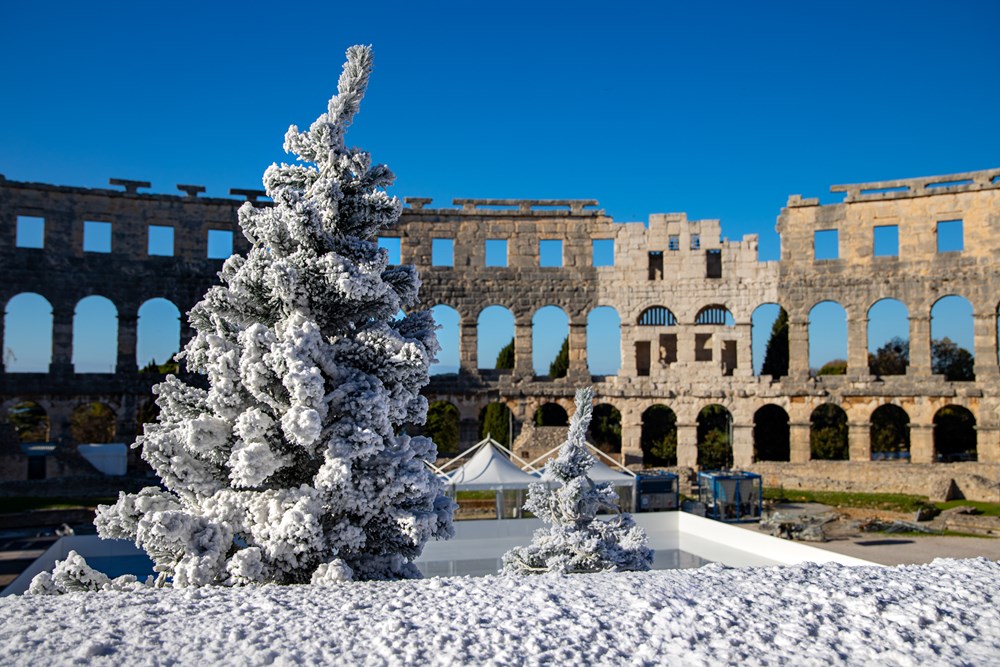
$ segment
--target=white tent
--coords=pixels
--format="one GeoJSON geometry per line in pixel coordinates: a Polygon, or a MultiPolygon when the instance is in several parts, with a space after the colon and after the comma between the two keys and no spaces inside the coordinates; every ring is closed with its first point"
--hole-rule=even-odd
{"type": "MultiPolygon", "coordinates": [[[[595,463],[588,472],[588,476],[592,481],[600,483],[606,482],[611,484],[618,491],[620,506],[623,510],[634,510],[636,483],[636,474],[588,442],[587,447],[595,459],[595,463]],[[615,468],[608,465],[605,461],[610,462],[615,468]]],[[[538,470],[537,464],[555,455],[561,445],[556,447],[522,467],[531,470],[538,470]]]]}
{"type": "Polygon", "coordinates": [[[491,490],[496,492],[497,519],[507,516],[519,517],[524,503],[525,493],[531,483],[540,481],[538,477],[522,470],[518,464],[526,463],[489,436],[459,456],[447,462],[439,471],[451,494],[464,491],[478,491],[491,490]],[[460,467],[451,471],[447,470],[463,458],[469,459],[460,467]]]}

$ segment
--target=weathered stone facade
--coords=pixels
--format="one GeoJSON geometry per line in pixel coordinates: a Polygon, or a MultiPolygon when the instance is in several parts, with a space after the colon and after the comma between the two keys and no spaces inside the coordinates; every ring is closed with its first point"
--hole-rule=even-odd
{"type": "MultiPolygon", "coordinates": [[[[513,411],[516,434],[543,403],[557,403],[571,413],[575,387],[592,381],[600,400],[621,412],[623,459],[640,463],[643,412],[660,403],[677,414],[678,464],[693,467],[697,459],[696,417],[705,405],[720,404],[731,413],[733,454],[737,467],[755,463],[754,416],[765,405],[779,406],[789,417],[791,464],[810,461],[810,417],[817,406],[832,402],[847,411],[851,465],[871,467],[869,430],[872,410],[891,402],[909,415],[912,463],[934,464],[933,418],[945,404],[966,407],[976,418],[978,463],[961,466],[988,480],[1000,477],[1000,373],[997,362],[997,309],[1000,274],[1000,169],[943,177],[834,187],[847,194],[843,203],[826,205],[793,194],[777,219],[782,245],[781,262],[758,262],[756,234],[737,242],[722,240],[718,220],[689,221],[684,214],[655,214],[647,224],[617,224],[591,201],[455,200],[456,208],[432,208],[428,199],[409,198],[400,227],[385,234],[400,237],[401,262],[415,264],[421,272],[424,306],[448,305],[460,313],[460,373],[434,377],[427,394],[458,406],[463,444],[474,442],[480,412],[488,403],[501,401],[513,411]],[[976,380],[951,383],[931,373],[930,310],[936,300],[951,293],[964,296],[974,305],[976,380]],[[868,371],[867,319],[870,306],[888,296],[903,302],[909,310],[911,363],[905,376],[872,377],[868,371]],[[808,320],[811,307],[827,299],[843,304],[848,318],[848,373],[843,376],[809,377],[808,320]],[[751,316],[764,303],[781,304],[790,314],[790,364],[787,378],[755,377],[751,362],[751,316]],[[565,379],[537,378],[531,366],[532,316],[545,305],[559,306],[569,318],[570,368],[565,379]],[[508,308],[515,317],[515,368],[510,371],[480,370],[475,351],[479,312],[493,304],[508,308]],[[621,370],[617,376],[590,376],[586,356],[587,315],[600,305],[614,307],[621,319],[621,370]],[[939,254],[934,241],[937,222],[963,220],[965,250],[939,254]],[[873,227],[898,226],[898,257],[873,257],[873,227]],[[839,259],[819,260],[812,255],[815,230],[839,230],[839,259]],[[562,267],[540,267],[539,240],[562,241],[562,267]],[[484,242],[489,239],[507,241],[507,266],[486,266],[484,242]],[[453,240],[453,266],[431,266],[432,239],[453,240]],[[593,266],[592,242],[603,238],[614,241],[614,266],[593,266]]],[[[54,439],[66,438],[69,415],[78,404],[100,400],[116,410],[120,438],[132,440],[136,405],[157,378],[138,374],[135,361],[135,313],[145,299],[164,296],[186,312],[214,280],[222,261],[204,258],[208,229],[235,229],[236,200],[198,197],[197,187],[179,186],[184,196],[139,194],[144,184],[127,181],[124,192],[0,181],[0,256],[5,274],[0,303],[29,290],[47,298],[54,308],[53,359],[49,374],[0,374],[0,415],[20,400],[34,400],[48,411],[54,439]],[[93,293],[114,301],[119,317],[118,367],[114,374],[75,374],[69,362],[74,304],[93,293]],[[82,252],[82,220],[111,221],[114,235],[110,256],[82,252]],[[45,249],[15,248],[13,228],[19,215],[45,218],[45,249]],[[176,251],[173,257],[146,256],[146,227],[151,224],[175,227],[176,251]]],[[[233,250],[244,251],[246,243],[237,232],[233,250]]]]}

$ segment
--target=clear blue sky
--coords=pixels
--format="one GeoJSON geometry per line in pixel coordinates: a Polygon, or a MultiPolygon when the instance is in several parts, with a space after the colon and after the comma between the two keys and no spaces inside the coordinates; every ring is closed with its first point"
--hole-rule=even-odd
{"type": "Polygon", "coordinates": [[[332,94],[347,45],[372,43],[377,65],[367,98],[348,138],[398,173],[394,194],[432,197],[441,205],[456,197],[595,198],[619,221],[644,220],[652,212],[686,211],[691,218],[720,218],[727,238],[760,233],[762,260],[778,257],[775,217],[791,192],[833,201],[830,184],[975,170],[1000,166],[1000,2],[978,2],[538,3],[381,3],[375,11],[363,3],[169,3],[10,3],[4,8],[0,55],[6,64],[0,118],[0,171],[10,179],[104,187],[109,177],[151,180],[156,192],[174,192],[175,183],[205,184],[209,195],[224,196],[231,187],[256,188],[266,165],[283,159],[282,136],[290,123],[309,124],[332,94]]]}

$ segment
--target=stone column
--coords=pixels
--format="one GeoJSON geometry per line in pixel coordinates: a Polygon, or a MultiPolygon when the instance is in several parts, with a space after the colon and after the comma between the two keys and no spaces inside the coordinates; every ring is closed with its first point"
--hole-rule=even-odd
{"type": "Polygon", "coordinates": [[[789,363],[788,374],[790,378],[796,378],[800,379],[808,377],[809,371],[808,336],[808,321],[794,319],[790,317],[788,326],[789,344],[789,363]]]}
{"type": "Polygon", "coordinates": [[[790,422],[789,427],[790,449],[790,462],[797,463],[803,463],[811,461],[811,448],[810,444],[811,422],[790,422]]]}
{"type": "Polygon", "coordinates": [[[927,377],[931,375],[930,323],[930,318],[926,316],[914,316],[909,316],[910,334],[909,344],[910,348],[909,363],[907,370],[907,376],[927,377]]]}
{"type": "Polygon", "coordinates": [[[980,463],[1000,463],[1000,428],[995,425],[986,426],[978,423],[976,427],[977,443],[977,458],[980,463]]]}
{"type": "Polygon", "coordinates": [[[916,424],[911,421],[910,426],[910,445],[911,463],[934,463],[934,456],[933,424],[916,424]]]}
{"type": "Polygon", "coordinates": [[[642,424],[640,419],[622,414],[622,448],[623,460],[625,465],[634,464],[641,464],[643,461],[643,454],[641,446],[641,438],[642,424]]]}
{"type": "Polygon", "coordinates": [[[529,378],[533,376],[534,372],[532,364],[532,325],[530,317],[526,320],[516,319],[515,324],[515,369],[514,373],[516,376],[529,378]]]}
{"type": "Polygon", "coordinates": [[[622,325],[621,330],[621,348],[620,352],[621,356],[621,366],[619,372],[619,376],[624,377],[636,377],[637,371],[634,341],[634,333],[635,329],[631,326],[622,325]]]}
{"type": "Polygon", "coordinates": [[[570,321],[569,328],[569,340],[568,345],[569,360],[568,377],[572,380],[577,379],[589,382],[590,374],[587,363],[586,336],[586,319],[580,320],[570,321]]]}
{"type": "Polygon", "coordinates": [[[974,370],[977,380],[981,381],[987,378],[995,378],[1000,376],[1000,369],[998,367],[997,328],[997,313],[986,312],[988,313],[976,313],[973,318],[974,326],[974,370]]]}
{"type": "Polygon", "coordinates": [[[116,374],[135,374],[138,370],[136,355],[137,337],[137,317],[133,309],[127,314],[118,314],[118,342],[117,349],[116,374]]]}
{"type": "Polygon", "coordinates": [[[871,461],[871,425],[866,422],[849,422],[848,427],[848,445],[849,451],[848,458],[852,461],[871,461]]]}
{"type": "Polygon", "coordinates": [[[460,372],[464,374],[475,374],[478,372],[477,325],[476,321],[471,321],[463,317],[460,324],[460,342],[459,346],[460,372]]]}
{"type": "Polygon", "coordinates": [[[847,374],[851,376],[869,376],[867,335],[868,317],[848,318],[847,324],[848,330],[848,359],[847,374]]]}
{"type": "Polygon", "coordinates": [[[52,354],[49,373],[56,375],[68,375],[73,373],[72,360],[72,343],[74,308],[72,304],[56,302],[53,307],[52,354]]]}
{"type": "Polygon", "coordinates": [[[697,424],[685,424],[677,423],[677,453],[678,465],[684,467],[697,468],[697,424]]]}
{"type": "Polygon", "coordinates": [[[734,467],[739,468],[745,468],[749,466],[753,463],[753,429],[752,425],[734,423],[732,428],[733,436],[732,446],[734,461],[734,467]]]}
{"type": "Polygon", "coordinates": [[[743,377],[751,377],[754,375],[753,368],[752,345],[752,322],[736,323],[737,339],[737,366],[733,373],[734,376],[743,377]]]}
{"type": "Polygon", "coordinates": [[[695,361],[695,331],[693,326],[680,325],[676,327],[677,343],[677,363],[681,368],[690,367],[695,361]]]}

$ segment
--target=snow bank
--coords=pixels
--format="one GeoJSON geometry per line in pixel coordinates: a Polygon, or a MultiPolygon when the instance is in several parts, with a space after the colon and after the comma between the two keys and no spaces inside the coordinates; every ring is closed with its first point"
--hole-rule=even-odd
{"type": "Polygon", "coordinates": [[[0,597],[0,654],[5,664],[331,664],[639,664],[936,664],[1000,664],[1000,564],[989,560],[938,560],[929,565],[893,567],[849,567],[833,564],[762,568],[729,568],[714,564],[699,569],[561,576],[460,578],[391,582],[361,582],[329,587],[285,586],[72,594],[54,597],[0,597]]]}

